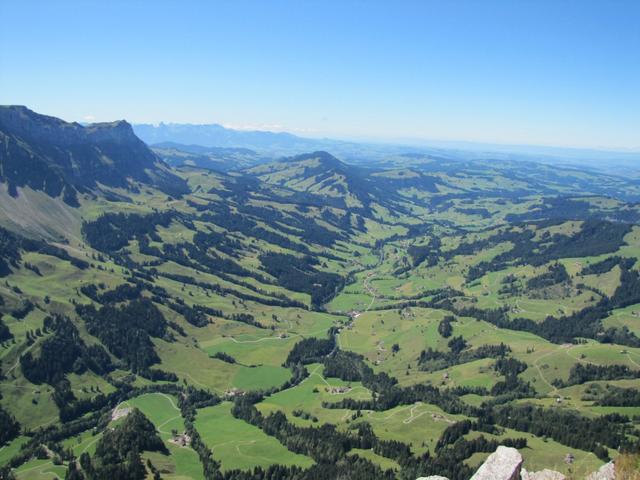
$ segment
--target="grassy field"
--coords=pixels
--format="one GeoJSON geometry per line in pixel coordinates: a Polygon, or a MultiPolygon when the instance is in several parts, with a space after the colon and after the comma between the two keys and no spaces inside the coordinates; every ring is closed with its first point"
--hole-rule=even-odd
{"type": "MultiPolygon", "coordinates": [[[[520,450],[524,460],[524,466],[528,471],[533,472],[547,469],[554,470],[574,478],[583,478],[588,474],[598,469],[602,462],[591,453],[565,446],[550,439],[543,439],[530,434],[509,429],[505,429],[504,433],[498,436],[483,434],[487,438],[503,439],[508,438],[526,438],[528,447],[520,450]],[[573,454],[575,461],[571,464],[565,463],[566,454],[573,454]]],[[[476,453],[464,462],[471,466],[478,466],[488,457],[489,453],[476,453]]],[[[477,432],[472,432],[467,438],[477,437],[477,432]]]]}
{"type": "Polygon", "coordinates": [[[383,439],[399,441],[410,444],[413,451],[419,454],[423,453],[427,450],[433,451],[437,440],[445,429],[453,423],[466,418],[460,415],[447,414],[437,406],[418,402],[414,405],[400,406],[390,410],[377,412],[367,412],[360,421],[366,421],[370,423],[376,435],[383,439]]]}
{"type": "Polygon", "coordinates": [[[307,367],[311,375],[298,385],[267,397],[256,406],[264,414],[274,411],[283,411],[292,422],[305,426],[311,426],[314,422],[293,416],[294,410],[301,410],[317,418],[320,423],[328,423],[337,424],[346,423],[351,417],[354,412],[344,409],[328,409],[322,407],[322,402],[334,402],[344,398],[371,399],[371,392],[358,382],[347,382],[333,378],[325,378],[322,374],[322,365],[312,364],[307,367]],[[342,394],[335,394],[330,391],[331,387],[341,387],[349,386],[351,390],[342,394]]]}
{"type": "Polygon", "coordinates": [[[24,436],[18,436],[18,437],[1,447],[0,448],[0,464],[6,464],[13,456],[19,452],[21,446],[27,441],[28,441],[28,437],[24,436]]]}
{"type": "Polygon", "coordinates": [[[200,433],[203,440],[212,450],[214,459],[221,462],[223,470],[240,469],[250,469],[256,466],[264,467],[274,463],[278,463],[286,465],[310,466],[314,462],[309,458],[289,451],[274,438],[266,435],[259,429],[241,420],[235,419],[230,412],[231,404],[226,402],[220,405],[199,410],[196,421],[196,427],[200,433]]]}
{"type": "Polygon", "coordinates": [[[171,396],[159,393],[143,395],[127,401],[124,405],[140,409],[153,423],[170,452],[168,456],[153,452],[148,452],[143,456],[149,459],[160,472],[164,478],[173,479],[185,479],[190,478],[199,479],[203,478],[203,472],[197,454],[189,447],[182,447],[168,441],[171,437],[174,430],[181,434],[184,430],[184,424],[179,410],[176,405],[177,399],[171,396]]]}
{"type": "Polygon", "coordinates": [[[34,459],[29,461],[17,469],[16,470],[16,478],[22,480],[22,479],[27,480],[41,480],[55,478],[64,478],[67,468],[65,465],[54,465],[51,460],[45,459],[34,459]]]}
{"type": "Polygon", "coordinates": [[[398,463],[392,460],[382,456],[378,455],[371,450],[356,449],[352,449],[349,453],[349,455],[356,455],[359,457],[367,459],[379,466],[384,470],[392,470],[397,471],[401,469],[398,463]]]}
{"type": "Polygon", "coordinates": [[[630,306],[612,311],[611,315],[602,321],[606,328],[612,327],[626,327],[631,331],[640,336],[640,304],[630,305],[630,306]]]}

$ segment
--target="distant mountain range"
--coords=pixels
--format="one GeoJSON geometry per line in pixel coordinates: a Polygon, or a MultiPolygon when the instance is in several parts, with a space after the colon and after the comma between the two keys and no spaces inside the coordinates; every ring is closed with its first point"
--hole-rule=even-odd
{"type": "Polygon", "coordinates": [[[167,142],[188,145],[197,145],[203,147],[241,148],[270,153],[276,155],[285,155],[319,149],[335,142],[328,141],[309,139],[296,136],[289,133],[282,133],[263,131],[245,131],[229,129],[217,124],[206,124],[200,125],[190,124],[161,123],[157,125],[145,124],[134,124],[133,127],[136,134],[143,140],[150,145],[162,144],[167,142]]]}
{"type": "Polygon", "coordinates": [[[71,205],[77,204],[76,192],[95,188],[101,185],[113,187],[127,187],[130,181],[145,183],[156,187],[168,194],[179,195],[187,191],[186,182],[173,174],[153,151],[135,135],[131,125],[125,121],[93,124],[85,126],[36,113],[23,106],[0,106],[0,181],[8,184],[9,193],[16,196],[18,187],[28,186],[35,190],[42,190],[53,197],[62,195],[65,202],[71,205]]]}
{"type": "MultiPolygon", "coordinates": [[[[398,166],[394,159],[399,155],[415,154],[432,159],[457,160],[481,160],[534,161],[548,164],[586,167],[627,176],[631,173],[640,176],[640,153],[631,151],[614,151],[557,147],[491,144],[487,143],[444,141],[421,142],[413,141],[390,143],[357,142],[324,138],[320,139],[306,138],[282,132],[233,130],[217,124],[191,124],[161,123],[157,125],[147,124],[134,124],[133,129],[140,138],[152,146],[170,143],[181,150],[196,153],[193,147],[249,149],[262,159],[296,155],[312,151],[325,150],[350,163],[363,165],[398,166]]],[[[217,156],[222,152],[214,152],[217,156]]]]}

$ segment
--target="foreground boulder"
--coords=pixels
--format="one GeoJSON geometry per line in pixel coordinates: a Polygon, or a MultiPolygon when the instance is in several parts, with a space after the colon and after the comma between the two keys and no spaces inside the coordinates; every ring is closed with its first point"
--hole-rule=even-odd
{"type": "Polygon", "coordinates": [[[616,476],[614,462],[610,462],[600,467],[599,470],[587,476],[585,480],[615,480],[616,476]]]}
{"type": "Polygon", "coordinates": [[[473,476],[470,480],[520,480],[520,473],[523,462],[523,458],[517,449],[503,446],[499,446],[495,452],[491,454],[473,476]]]}
{"type": "MultiPolygon", "coordinates": [[[[546,469],[536,472],[528,472],[523,466],[523,458],[517,449],[503,446],[499,446],[495,452],[490,455],[471,478],[470,480],[565,480],[567,477],[563,474],[554,470],[546,469]]],[[[615,466],[613,462],[609,462],[601,467],[598,471],[592,473],[585,478],[585,480],[616,480],[615,466]]],[[[420,477],[416,480],[450,480],[444,476],[433,475],[435,476],[420,477]]]]}
{"type": "Polygon", "coordinates": [[[547,469],[541,471],[535,472],[529,472],[523,468],[521,472],[521,480],[564,480],[567,478],[561,473],[553,470],[547,469]]]}

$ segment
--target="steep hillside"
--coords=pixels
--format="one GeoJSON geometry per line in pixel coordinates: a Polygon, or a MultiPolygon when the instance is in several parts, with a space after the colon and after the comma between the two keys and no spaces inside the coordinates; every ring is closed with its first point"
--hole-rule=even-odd
{"type": "Polygon", "coordinates": [[[10,193],[16,196],[18,187],[29,187],[35,190],[41,190],[53,197],[62,196],[65,202],[74,206],[78,204],[77,193],[93,189],[100,185],[115,187],[130,187],[129,180],[155,186],[169,195],[181,195],[187,191],[184,182],[168,170],[159,159],[134,133],[130,125],[124,121],[91,125],[84,127],[76,123],[68,123],[56,118],[38,114],[22,106],[2,106],[0,110],[0,181],[8,184],[10,193]]]}

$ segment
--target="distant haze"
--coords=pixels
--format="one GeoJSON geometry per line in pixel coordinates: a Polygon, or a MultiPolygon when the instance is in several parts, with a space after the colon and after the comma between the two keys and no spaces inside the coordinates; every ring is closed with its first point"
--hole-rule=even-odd
{"type": "Polygon", "coordinates": [[[174,143],[179,145],[196,145],[208,147],[246,148],[274,157],[299,154],[315,150],[328,150],[346,160],[364,164],[369,160],[378,160],[388,155],[400,154],[413,152],[437,155],[454,159],[481,158],[494,158],[514,160],[541,161],[550,163],[583,165],[615,172],[630,168],[635,172],[640,171],[640,153],[628,151],[616,151],[521,145],[506,145],[469,142],[444,142],[433,141],[397,143],[353,142],[326,138],[320,139],[303,137],[284,132],[248,131],[229,129],[217,124],[200,125],[188,124],[161,123],[157,125],[145,124],[133,124],[134,131],[139,137],[150,145],[166,143],[174,143]]]}

